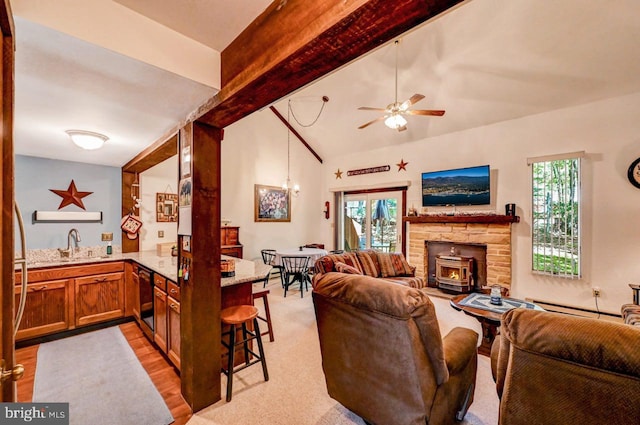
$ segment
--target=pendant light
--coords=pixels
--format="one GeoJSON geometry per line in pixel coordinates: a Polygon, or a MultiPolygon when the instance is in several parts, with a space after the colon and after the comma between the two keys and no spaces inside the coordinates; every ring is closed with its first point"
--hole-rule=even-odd
{"type": "MultiPolygon", "coordinates": [[[[287,176],[286,180],[282,185],[282,189],[289,192],[296,197],[300,194],[300,187],[297,183],[292,186],[290,179],[290,131],[287,127],[287,176]]],[[[291,107],[290,100],[288,100],[287,122],[290,126],[290,121],[291,107]]]]}

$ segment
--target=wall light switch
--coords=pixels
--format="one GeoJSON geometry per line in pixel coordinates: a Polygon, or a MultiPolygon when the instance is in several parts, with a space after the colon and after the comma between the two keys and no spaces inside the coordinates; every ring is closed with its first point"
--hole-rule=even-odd
{"type": "Polygon", "coordinates": [[[158,236],[159,238],[163,238],[164,236],[164,232],[163,230],[159,230],[158,232],[158,236]]]}

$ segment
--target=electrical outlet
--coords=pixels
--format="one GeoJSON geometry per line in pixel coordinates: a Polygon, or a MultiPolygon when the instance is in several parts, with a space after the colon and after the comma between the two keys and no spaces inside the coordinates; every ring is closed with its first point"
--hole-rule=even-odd
{"type": "Polygon", "coordinates": [[[600,288],[598,287],[593,287],[592,290],[592,296],[595,297],[599,297],[600,295],[600,288]]]}
{"type": "Polygon", "coordinates": [[[158,232],[158,236],[159,238],[163,238],[164,236],[164,232],[163,230],[159,230],[158,232]]]}

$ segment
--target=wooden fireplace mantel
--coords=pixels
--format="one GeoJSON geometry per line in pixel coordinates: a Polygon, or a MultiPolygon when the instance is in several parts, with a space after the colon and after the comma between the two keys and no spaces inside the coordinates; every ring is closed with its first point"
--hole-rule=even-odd
{"type": "Polygon", "coordinates": [[[485,215],[481,214],[471,215],[446,215],[409,216],[403,216],[402,219],[403,223],[517,223],[521,220],[519,216],[495,215],[485,215]]]}

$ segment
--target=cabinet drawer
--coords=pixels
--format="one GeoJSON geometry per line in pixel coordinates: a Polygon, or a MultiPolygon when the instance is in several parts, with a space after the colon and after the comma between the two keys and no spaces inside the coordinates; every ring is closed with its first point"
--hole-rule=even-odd
{"type": "Polygon", "coordinates": [[[167,289],[166,284],[166,278],[160,274],[154,273],[154,286],[161,289],[161,290],[166,292],[167,289]]]}
{"type": "Polygon", "coordinates": [[[234,247],[221,247],[221,253],[222,255],[226,255],[238,258],[243,258],[243,247],[241,246],[236,246],[234,247]]]}
{"type": "Polygon", "coordinates": [[[174,299],[179,301],[180,299],[180,288],[175,283],[170,280],[167,280],[167,294],[174,299]]]}

